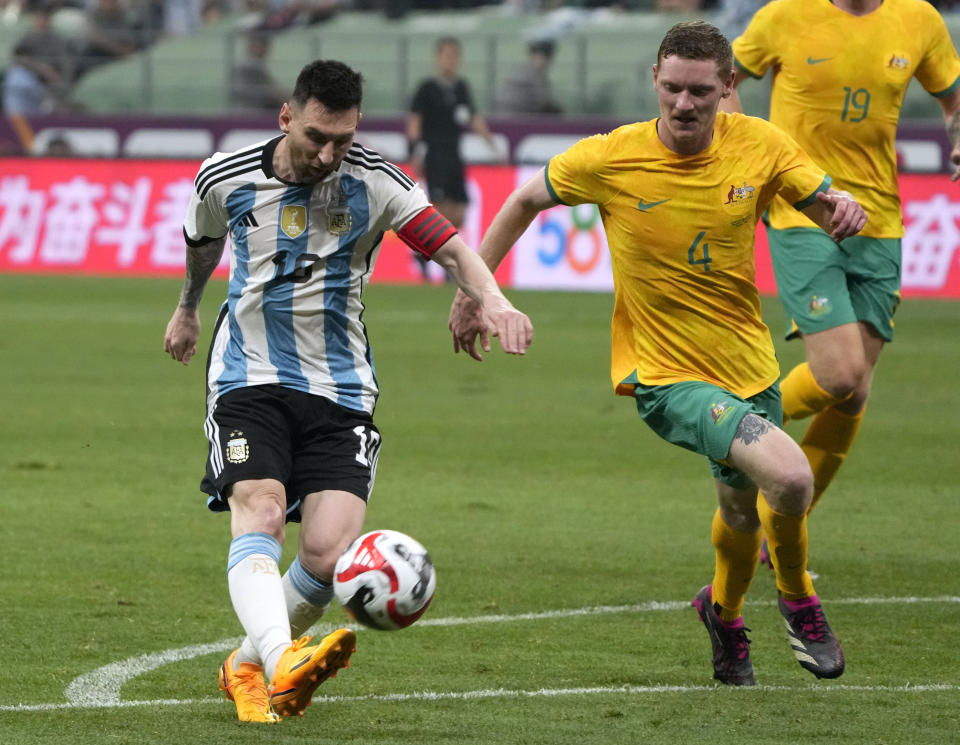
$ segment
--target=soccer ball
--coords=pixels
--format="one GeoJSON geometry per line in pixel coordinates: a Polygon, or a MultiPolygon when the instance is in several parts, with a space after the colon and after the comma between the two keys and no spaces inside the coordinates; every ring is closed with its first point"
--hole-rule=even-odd
{"type": "Polygon", "coordinates": [[[392,630],[405,628],[420,618],[431,602],[436,586],[436,577],[432,562],[425,548],[418,542],[406,534],[391,530],[377,530],[365,534],[356,539],[337,561],[334,573],[334,593],[349,615],[362,624],[373,629],[392,630]]]}

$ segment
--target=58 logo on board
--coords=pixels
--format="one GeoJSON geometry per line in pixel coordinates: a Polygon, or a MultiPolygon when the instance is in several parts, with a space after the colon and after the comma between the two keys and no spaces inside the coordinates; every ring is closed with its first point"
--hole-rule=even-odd
{"type": "Polygon", "coordinates": [[[566,226],[557,209],[546,215],[540,225],[540,236],[545,242],[538,249],[538,257],[544,266],[550,267],[565,261],[576,274],[588,274],[597,267],[606,248],[598,211],[596,205],[588,204],[569,208],[570,227],[566,226]]]}
{"type": "Polygon", "coordinates": [[[541,213],[520,239],[514,251],[513,285],[522,288],[544,288],[606,291],[612,289],[611,263],[605,235],[598,208],[592,203],[573,207],[559,206],[541,213]]]}

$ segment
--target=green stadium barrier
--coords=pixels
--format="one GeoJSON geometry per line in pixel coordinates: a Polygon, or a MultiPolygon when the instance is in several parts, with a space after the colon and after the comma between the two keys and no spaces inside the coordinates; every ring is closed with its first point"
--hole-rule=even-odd
{"type": "MultiPolygon", "coordinates": [[[[325,23],[282,31],[274,36],[268,65],[277,80],[291,84],[304,63],[317,57],[338,58],[359,69],[366,78],[365,111],[374,115],[391,115],[404,111],[419,80],[432,73],[434,41],[442,35],[454,35],[463,42],[464,75],[469,81],[482,111],[488,111],[498,82],[526,56],[526,40],[556,24],[555,17],[532,14],[509,15],[494,7],[467,12],[412,13],[400,20],[389,19],[378,13],[341,13],[325,23]]],[[[77,83],[73,96],[80,107],[92,113],[219,114],[231,111],[227,95],[229,66],[244,53],[243,19],[238,15],[202,29],[190,37],[165,39],[132,57],[94,69],[77,83]]],[[[675,22],[693,17],[677,13],[595,13],[563,26],[550,74],[556,95],[568,115],[607,115],[628,121],[653,117],[658,109],[650,72],[662,34],[675,22]]],[[[938,118],[939,107],[914,80],[908,90],[903,109],[903,118],[938,118]]],[[[750,114],[766,115],[769,78],[762,83],[747,82],[740,90],[744,108],[750,114]]],[[[15,26],[0,26],[0,52],[8,60],[14,44],[26,27],[23,19],[15,26]]],[[[960,14],[944,16],[955,42],[960,38],[960,14]]]]}

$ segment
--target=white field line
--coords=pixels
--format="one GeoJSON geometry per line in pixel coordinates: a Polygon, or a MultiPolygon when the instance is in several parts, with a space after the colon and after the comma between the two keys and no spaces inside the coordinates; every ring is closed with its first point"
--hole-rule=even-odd
{"type": "MultiPolygon", "coordinates": [[[[842,692],[891,693],[897,694],[941,692],[960,692],[960,686],[949,684],[935,684],[888,686],[862,686],[845,684],[784,686],[762,685],[733,689],[717,684],[709,685],[679,686],[675,685],[590,687],[528,690],[491,689],[455,692],[424,691],[411,693],[375,694],[356,696],[320,696],[313,699],[316,704],[465,700],[501,698],[528,698],[597,695],[637,695],[701,693],[722,690],[743,691],[745,696],[753,692],[837,693],[842,692]]],[[[40,712],[45,711],[102,708],[121,708],[225,704],[227,700],[221,696],[193,699],[159,699],[96,704],[76,704],[72,703],[0,706],[0,712],[40,712]]]]}
{"type": "Polygon", "coordinates": [[[219,652],[231,651],[242,643],[243,637],[238,637],[211,643],[195,645],[153,653],[144,654],[104,666],[74,679],[65,690],[65,696],[74,705],[82,707],[91,707],[120,704],[120,690],[126,682],[162,666],[173,663],[219,652]]]}
{"type": "MultiPolygon", "coordinates": [[[[120,701],[120,690],[125,683],[141,675],[165,665],[210,654],[233,650],[243,639],[236,637],[213,642],[144,654],[104,666],[74,679],[64,691],[69,703],[28,705],[0,705],[0,711],[38,711],[77,708],[96,708],[189,703],[204,703],[221,699],[150,701],[120,701]]],[[[633,605],[599,606],[508,615],[504,614],[468,617],[451,617],[418,621],[417,627],[441,627],[537,620],[543,620],[625,613],[642,613],[672,611],[689,607],[689,602],[673,601],[662,602],[653,601],[633,605]]],[[[695,687],[672,687],[588,689],[563,689],[561,693],[527,692],[500,693],[493,692],[418,694],[397,694],[391,697],[361,697],[354,699],[329,698],[317,700],[406,700],[403,696],[445,698],[488,697],[506,695],[575,695],[566,691],[634,693],[711,690],[713,686],[695,687]]],[[[960,596],[894,597],[843,598],[830,600],[828,605],[871,605],[960,603],[960,596]]],[[[841,686],[830,686],[839,690],[900,690],[895,688],[841,686]]],[[[908,686],[909,690],[957,690],[957,685],[925,687],[908,686]]],[[[747,602],[747,606],[771,606],[771,601],[747,602]]],[[[754,689],[764,690],[763,685],[754,689]]]]}

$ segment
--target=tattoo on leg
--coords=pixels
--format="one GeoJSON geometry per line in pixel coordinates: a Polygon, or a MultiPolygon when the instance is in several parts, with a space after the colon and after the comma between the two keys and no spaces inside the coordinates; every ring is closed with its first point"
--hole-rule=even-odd
{"type": "Polygon", "coordinates": [[[746,446],[758,441],[760,437],[772,428],[772,425],[766,420],[755,414],[747,414],[741,421],[735,435],[735,439],[740,439],[746,446]]]}

